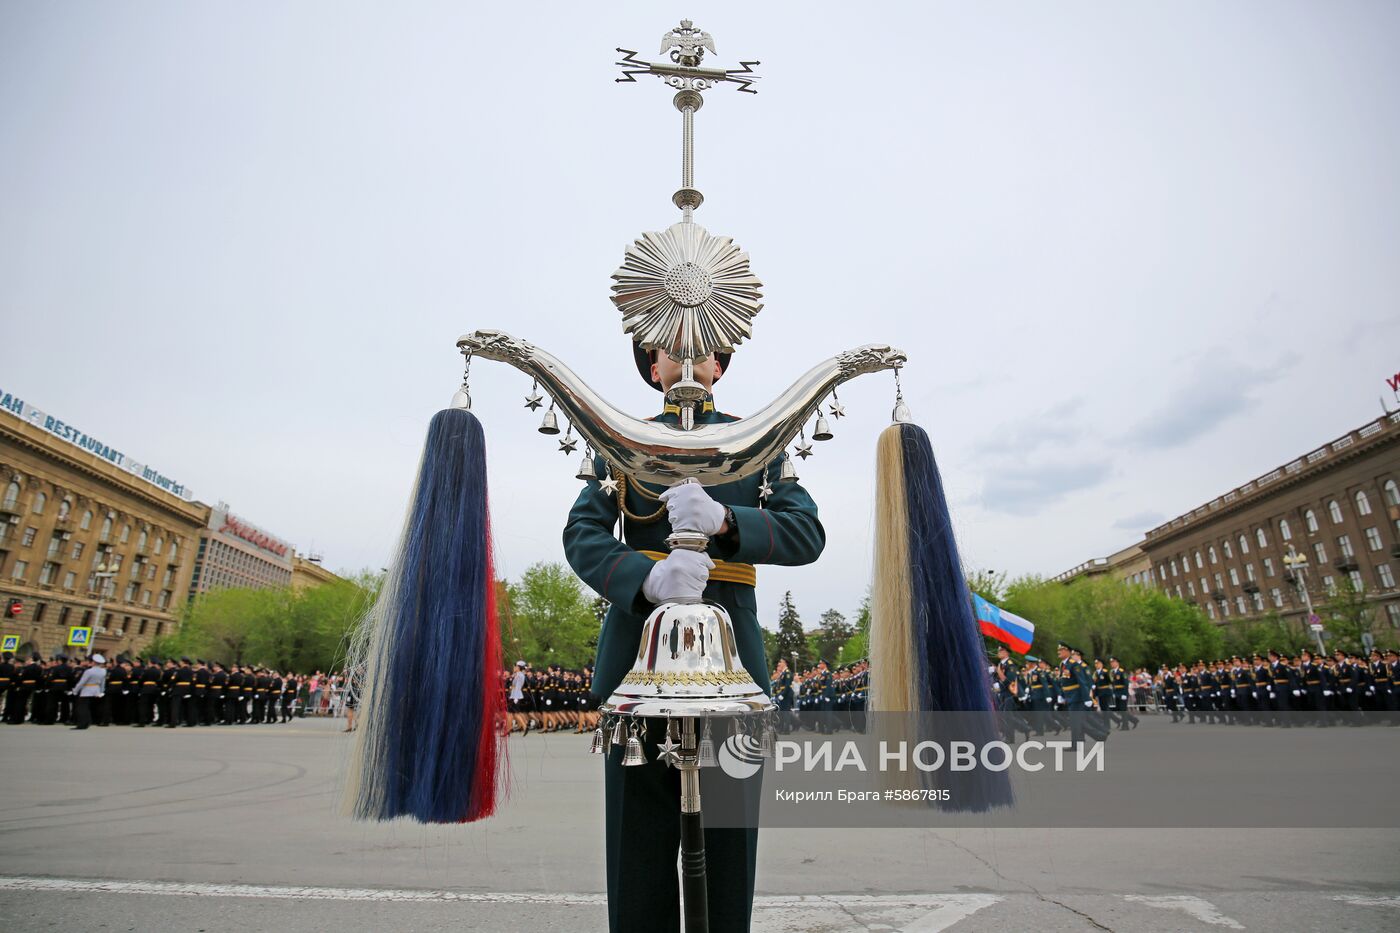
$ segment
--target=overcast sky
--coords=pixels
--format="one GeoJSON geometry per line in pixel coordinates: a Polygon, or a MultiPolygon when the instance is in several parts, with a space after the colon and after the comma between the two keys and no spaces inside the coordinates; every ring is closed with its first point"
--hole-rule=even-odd
{"type": "MultiPolygon", "coordinates": [[[[655,60],[661,36],[684,14],[715,36],[719,65],[761,59],[759,95],[712,89],[697,120],[696,181],[707,197],[696,221],[748,249],[767,302],[716,395],[724,411],[755,412],[816,361],[864,342],[890,342],[908,351],[905,394],[938,453],[969,568],[1051,574],[1136,541],[1144,531],[1375,417],[1385,377],[1400,369],[1400,4],[1389,2],[753,4],[177,3],[22,3],[0,2],[0,385],[176,479],[339,569],[383,566],[396,535],[428,422],[459,383],[458,334],[499,327],[557,353],[614,404],[639,416],[655,412],[659,398],[637,378],[608,286],[629,240],[677,220],[680,121],[660,80],[614,84],[617,45],[655,60]]],[[[760,620],[770,625],[788,588],[810,626],[827,607],[851,613],[869,581],[875,437],[890,419],[892,378],[864,376],[840,391],[850,414],[800,471],[829,531],[827,552],[813,567],[759,569],[760,620]]],[[[575,467],[521,405],[530,381],[513,368],[483,361],[472,372],[476,410],[486,426],[500,573],[514,577],[535,560],[562,560],[560,529],[578,489],[575,467]]]]}

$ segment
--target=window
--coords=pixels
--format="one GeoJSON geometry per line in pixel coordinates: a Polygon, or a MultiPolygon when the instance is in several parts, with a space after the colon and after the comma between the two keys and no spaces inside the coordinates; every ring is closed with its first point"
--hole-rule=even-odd
{"type": "Polygon", "coordinates": [[[146,531],[143,529],[138,537],[137,548],[139,550],[144,550],[147,544],[148,536],[146,531]]]}
{"type": "Polygon", "coordinates": [[[1365,529],[1365,535],[1369,550],[1374,551],[1379,551],[1383,547],[1380,534],[1377,528],[1372,527],[1365,529]]]}
{"type": "Polygon", "coordinates": [[[1230,605],[1228,601],[1220,604],[1221,617],[1225,618],[1229,618],[1230,614],[1230,605]]]}
{"type": "Polygon", "coordinates": [[[157,628],[156,632],[157,636],[163,635],[165,623],[162,621],[157,623],[157,628]]]}
{"type": "Polygon", "coordinates": [[[112,516],[108,515],[104,520],[100,533],[99,538],[100,541],[107,541],[110,537],[112,526],[112,516]]]}
{"type": "Polygon", "coordinates": [[[56,557],[61,549],[63,540],[61,533],[55,533],[51,538],[48,546],[47,553],[47,557],[56,557]]]}
{"type": "Polygon", "coordinates": [[[66,498],[61,501],[57,518],[61,521],[67,518],[71,512],[72,504],[71,498],[66,498]]]}
{"type": "Polygon", "coordinates": [[[1337,542],[1340,556],[1344,558],[1350,558],[1354,556],[1354,552],[1351,544],[1349,540],[1349,536],[1344,534],[1337,537],[1337,542]]]}
{"type": "Polygon", "coordinates": [[[1178,566],[1177,562],[1174,557],[1170,562],[1171,573],[1173,577],[1178,576],[1178,566]]]}
{"type": "Polygon", "coordinates": [[[14,565],[12,571],[12,579],[23,582],[27,576],[28,563],[25,561],[17,560],[14,565]]]}
{"type": "Polygon", "coordinates": [[[1371,514],[1371,509],[1368,498],[1364,490],[1358,490],[1355,494],[1354,498],[1358,515],[1363,516],[1371,514]]]}
{"type": "Polygon", "coordinates": [[[1253,583],[1255,580],[1255,573],[1253,564],[1250,563],[1245,565],[1246,578],[1253,583]]]}
{"type": "Polygon", "coordinates": [[[1282,519],[1279,523],[1279,528],[1281,539],[1284,541],[1289,541],[1292,539],[1291,530],[1287,519],[1282,519]]]}
{"type": "Polygon", "coordinates": [[[63,587],[68,590],[72,590],[74,588],[76,580],[76,572],[70,571],[66,573],[64,580],[63,587]]]}
{"type": "Polygon", "coordinates": [[[1162,581],[1166,581],[1167,577],[1167,571],[1166,564],[1164,563],[1159,566],[1159,579],[1162,581]]]}
{"type": "Polygon", "coordinates": [[[1199,579],[1200,586],[1200,590],[1203,595],[1209,593],[1209,589],[1206,578],[1204,576],[1199,579]]]}
{"type": "Polygon", "coordinates": [[[124,598],[126,602],[130,602],[134,601],[136,595],[137,587],[136,583],[129,583],[126,589],[124,598]]]}
{"type": "Polygon", "coordinates": [[[38,583],[42,585],[47,585],[51,583],[54,575],[58,569],[58,565],[51,562],[46,562],[42,565],[38,583]]]}
{"type": "Polygon", "coordinates": [[[1196,595],[1195,586],[1193,582],[1188,580],[1187,583],[1187,587],[1188,595],[1193,597],[1196,595]]]}
{"type": "Polygon", "coordinates": [[[169,557],[169,562],[173,564],[177,562],[177,552],[178,544],[172,541],[169,557]]]}
{"type": "Polygon", "coordinates": [[[1179,584],[1174,586],[1174,591],[1176,598],[1180,599],[1182,596],[1181,588],[1179,584]]]}
{"type": "Polygon", "coordinates": [[[1245,597],[1239,594],[1236,598],[1236,603],[1238,611],[1242,616],[1247,613],[1245,597]]]}
{"type": "Polygon", "coordinates": [[[1239,577],[1236,568],[1229,568],[1229,576],[1232,585],[1239,586],[1239,577]]]}
{"type": "Polygon", "coordinates": [[[140,601],[142,605],[149,606],[150,602],[151,592],[150,590],[142,590],[140,596],[140,601]]]}
{"type": "Polygon", "coordinates": [[[70,607],[65,606],[60,609],[60,615],[58,621],[58,625],[62,627],[66,626],[70,613],[70,607]]]}
{"type": "Polygon", "coordinates": [[[1220,573],[1216,573],[1213,575],[1216,591],[1219,591],[1223,589],[1223,583],[1222,578],[1220,573]]]}
{"type": "Polygon", "coordinates": [[[159,556],[162,552],[164,544],[164,539],[158,536],[155,541],[154,548],[154,555],[159,556]]]}
{"type": "Polygon", "coordinates": [[[46,506],[47,498],[43,492],[39,492],[35,496],[33,503],[32,510],[32,514],[43,514],[44,510],[46,506]]]}
{"type": "Polygon", "coordinates": [[[1353,569],[1348,575],[1355,592],[1360,593],[1365,591],[1364,581],[1359,571],[1353,569]]]}
{"type": "Polygon", "coordinates": [[[1201,552],[1197,549],[1194,553],[1194,558],[1196,569],[1203,569],[1203,562],[1201,552]]]}
{"type": "Polygon", "coordinates": [[[83,518],[80,523],[80,530],[86,530],[90,529],[93,516],[92,512],[89,510],[84,512],[83,518]]]}
{"type": "Polygon", "coordinates": [[[1328,505],[1328,508],[1331,520],[1334,524],[1340,524],[1343,520],[1342,512],[1339,503],[1335,500],[1331,500],[1328,505]]]}
{"type": "Polygon", "coordinates": [[[34,622],[40,622],[43,620],[47,607],[47,603],[38,603],[36,607],[34,618],[34,622]]]}
{"type": "Polygon", "coordinates": [[[1222,541],[1222,547],[1225,558],[1229,559],[1233,557],[1233,554],[1229,540],[1222,541]]]}
{"type": "Polygon", "coordinates": [[[1390,589],[1395,587],[1395,580],[1392,572],[1388,564],[1381,564],[1377,566],[1377,573],[1381,586],[1385,588],[1390,589]]]}
{"type": "Polygon", "coordinates": [[[1249,554],[1249,544],[1245,535],[1242,534],[1238,536],[1238,542],[1241,555],[1249,554]]]}
{"type": "Polygon", "coordinates": [[[130,537],[130,525],[124,525],[122,529],[119,541],[124,544],[128,542],[130,537]]]}
{"type": "Polygon", "coordinates": [[[1327,562],[1327,556],[1324,544],[1320,542],[1314,543],[1314,551],[1317,563],[1320,566],[1327,562]]]}
{"type": "Polygon", "coordinates": [[[1281,591],[1277,586],[1270,589],[1270,597],[1275,608],[1281,608],[1283,605],[1283,599],[1281,591]]]}
{"type": "Polygon", "coordinates": [[[1275,576],[1274,566],[1271,558],[1263,558],[1263,564],[1266,577],[1271,577],[1275,576]]]}
{"type": "Polygon", "coordinates": [[[1208,615],[1212,620],[1216,618],[1216,615],[1214,605],[1211,603],[1207,603],[1207,609],[1208,615]]]}
{"type": "Polygon", "coordinates": [[[1325,591],[1330,595],[1336,595],[1336,588],[1334,578],[1330,575],[1324,575],[1322,578],[1322,584],[1325,591]]]}
{"type": "Polygon", "coordinates": [[[1395,628],[1400,628],[1400,604],[1392,603],[1386,606],[1390,624],[1395,628]]]}
{"type": "Polygon", "coordinates": [[[142,618],[139,623],[138,631],[138,635],[142,635],[146,634],[148,620],[142,618]]]}
{"type": "Polygon", "coordinates": [[[1396,506],[1400,506],[1400,486],[1394,479],[1385,481],[1383,488],[1383,495],[1387,505],[1396,506]]]}
{"type": "Polygon", "coordinates": [[[1258,592],[1252,593],[1252,599],[1255,611],[1263,612],[1265,607],[1262,594],[1258,592]]]}
{"type": "Polygon", "coordinates": [[[33,527],[29,527],[24,531],[21,544],[25,547],[31,546],[37,534],[37,529],[33,527]]]}
{"type": "Polygon", "coordinates": [[[3,506],[6,510],[14,510],[21,491],[20,485],[13,480],[8,486],[4,497],[3,506]]]}
{"type": "Polygon", "coordinates": [[[168,605],[171,593],[167,590],[161,592],[158,598],[158,608],[165,609],[168,605]]]}
{"type": "Polygon", "coordinates": [[[1304,514],[1306,526],[1309,533],[1316,533],[1319,529],[1315,513],[1312,509],[1307,509],[1304,514]]]}

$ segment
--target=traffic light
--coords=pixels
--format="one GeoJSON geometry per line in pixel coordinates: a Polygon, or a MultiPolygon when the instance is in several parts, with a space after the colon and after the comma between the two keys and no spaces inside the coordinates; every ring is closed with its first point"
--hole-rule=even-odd
{"type": "Polygon", "coordinates": [[[23,613],[23,602],[19,599],[13,598],[9,600],[6,611],[6,619],[12,619],[18,618],[23,613]]]}

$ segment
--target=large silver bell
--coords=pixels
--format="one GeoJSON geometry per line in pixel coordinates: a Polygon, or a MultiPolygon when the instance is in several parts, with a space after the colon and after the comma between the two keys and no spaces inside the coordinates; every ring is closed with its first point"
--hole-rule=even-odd
{"type": "Polygon", "coordinates": [[[824,441],[832,439],[833,435],[831,431],[825,415],[819,414],[812,433],[812,439],[818,441],[824,441]]]}
{"type": "Polygon", "coordinates": [[[556,435],[560,433],[558,426],[558,419],[555,412],[552,408],[547,411],[539,428],[538,432],[547,435],[556,435]]]}
{"type": "Polygon", "coordinates": [[[634,723],[626,744],[626,750],[621,765],[626,766],[633,766],[646,764],[646,757],[637,733],[637,727],[634,723]]]}
{"type": "Polygon", "coordinates": [[[578,471],[575,478],[584,481],[597,479],[593,456],[590,452],[585,454],[582,460],[578,471]]]}
{"type": "Polygon", "coordinates": [[[590,748],[590,754],[604,754],[605,750],[605,736],[601,725],[594,731],[590,748]]]}
{"type": "Polygon", "coordinates": [[[790,458],[785,458],[782,462],[779,478],[779,482],[795,482],[799,479],[795,466],[790,458]]]}

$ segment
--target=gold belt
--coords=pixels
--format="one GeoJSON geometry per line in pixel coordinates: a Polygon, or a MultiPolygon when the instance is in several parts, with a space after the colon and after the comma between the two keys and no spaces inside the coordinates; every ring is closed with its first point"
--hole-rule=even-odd
{"type": "MultiPolygon", "coordinates": [[[[716,581],[744,584],[753,588],[756,584],[756,570],[752,564],[714,560],[714,566],[709,573],[709,579],[716,581]]],[[[663,552],[640,549],[640,553],[655,561],[663,560],[669,555],[663,552]]]]}

